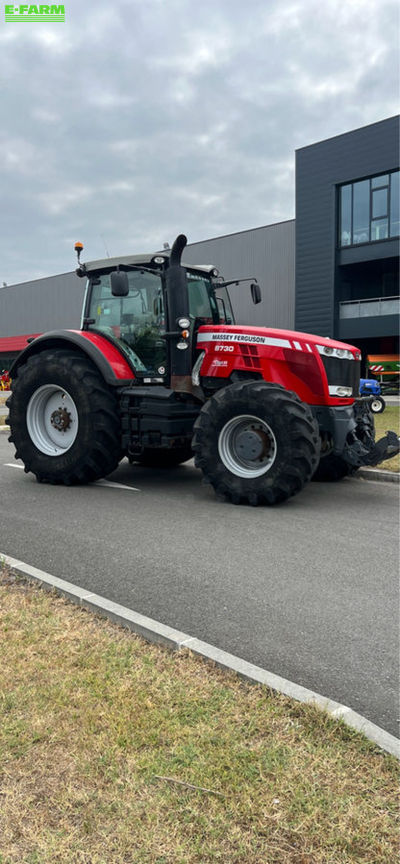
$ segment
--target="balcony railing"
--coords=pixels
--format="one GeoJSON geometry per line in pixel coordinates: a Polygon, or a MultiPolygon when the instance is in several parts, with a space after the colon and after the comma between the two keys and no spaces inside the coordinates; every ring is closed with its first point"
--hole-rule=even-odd
{"type": "Polygon", "coordinates": [[[400,296],[386,297],[339,302],[339,315],[340,319],[358,318],[367,317],[375,317],[387,315],[400,315],[400,296]]]}

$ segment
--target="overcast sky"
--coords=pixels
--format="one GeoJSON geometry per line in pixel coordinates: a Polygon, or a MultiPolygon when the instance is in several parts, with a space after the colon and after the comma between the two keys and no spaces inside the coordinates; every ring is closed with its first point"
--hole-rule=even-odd
{"type": "Polygon", "coordinates": [[[5,23],[2,5],[0,25],[1,119],[0,131],[1,223],[0,285],[67,271],[75,268],[74,241],[80,239],[85,245],[84,259],[153,250],[183,231],[192,242],[294,217],[294,152],[296,148],[398,114],[399,46],[398,0],[142,0],[103,2],[65,0],[66,24],[5,23]]]}

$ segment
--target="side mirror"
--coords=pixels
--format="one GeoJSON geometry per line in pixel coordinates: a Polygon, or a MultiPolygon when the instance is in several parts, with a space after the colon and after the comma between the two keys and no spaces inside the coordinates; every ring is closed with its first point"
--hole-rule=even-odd
{"type": "Polygon", "coordinates": [[[118,271],[120,270],[111,272],[110,276],[111,284],[111,291],[113,296],[118,297],[126,297],[129,293],[129,285],[128,276],[126,271],[118,271]]]}
{"type": "Polygon", "coordinates": [[[251,294],[253,303],[256,304],[260,303],[262,299],[260,287],[258,283],[252,283],[250,286],[251,294]]]}

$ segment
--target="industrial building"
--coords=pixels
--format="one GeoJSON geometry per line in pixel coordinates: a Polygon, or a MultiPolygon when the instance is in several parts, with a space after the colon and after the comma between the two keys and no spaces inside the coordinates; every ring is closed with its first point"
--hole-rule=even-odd
{"type": "MultiPolygon", "coordinates": [[[[363,354],[395,354],[399,352],[399,229],[399,120],[398,116],[296,150],[296,219],[206,240],[188,245],[184,258],[187,264],[214,264],[226,278],[257,277],[262,288],[263,300],[258,306],[252,305],[247,285],[232,286],[230,293],[236,320],[242,323],[299,330],[337,338],[359,346],[363,354]]],[[[79,327],[85,282],[72,272],[0,288],[0,369],[9,367],[12,360],[25,345],[27,338],[52,329],[79,327]]]]}

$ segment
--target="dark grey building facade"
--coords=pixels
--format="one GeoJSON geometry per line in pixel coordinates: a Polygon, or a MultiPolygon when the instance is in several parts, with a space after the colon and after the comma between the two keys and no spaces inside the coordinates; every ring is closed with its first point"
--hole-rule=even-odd
{"type": "Polygon", "coordinates": [[[399,117],[394,117],[298,150],[296,156],[296,298],[295,328],[333,337],[358,345],[364,353],[398,354],[399,307],[399,117]]]}
{"type": "Polygon", "coordinates": [[[212,264],[217,267],[225,279],[252,277],[259,280],[262,293],[262,302],[255,306],[251,303],[249,283],[244,283],[238,286],[230,286],[229,291],[236,322],[245,324],[294,329],[295,297],[295,220],[283,222],[220,237],[189,245],[185,251],[184,258],[186,262],[193,264],[212,264]]]}

